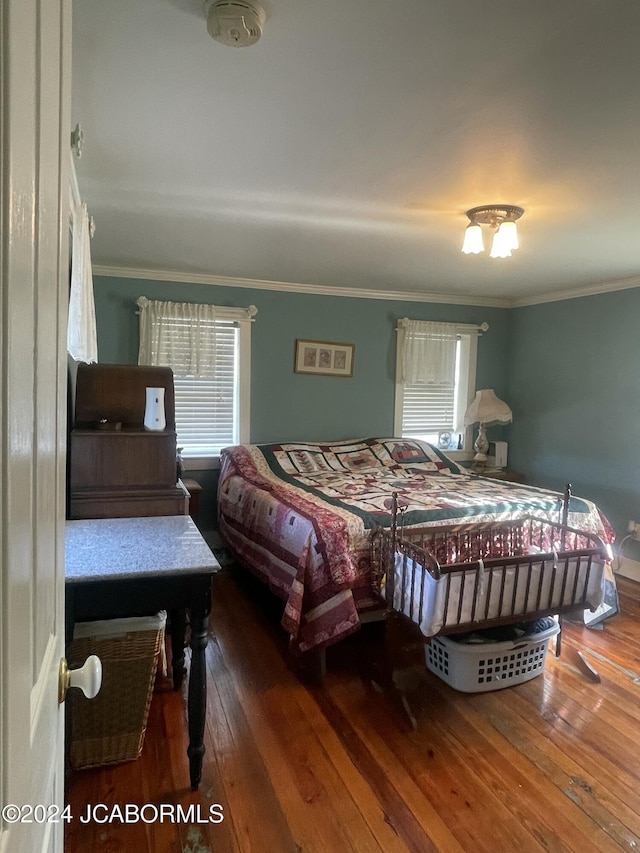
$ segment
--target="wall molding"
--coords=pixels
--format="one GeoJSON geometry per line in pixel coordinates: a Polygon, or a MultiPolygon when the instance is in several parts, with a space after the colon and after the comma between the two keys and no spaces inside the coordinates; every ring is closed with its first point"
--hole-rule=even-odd
{"type": "Polygon", "coordinates": [[[241,278],[181,271],[122,267],[106,265],[93,265],[93,274],[99,276],[163,281],[300,293],[304,294],[334,296],[353,298],[402,301],[502,308],[518,308],[640,287],[640,275],[581,287],[575,289],[553,292],[522,298],[501,298],[427,292],[387,291],[368,289],[241,278]]]}
{"type": "Polygon", "coordinates": [[[510,307],[517,308],[569,299],[601,294],[622,290],[640,287],[640,274],[632,277],[600,283],[569,290],[553,292],[525,298],[510,300],[510,307]]]}
{"type": "Polygon", "coordinates": [[[615,575],[621,575],[629,579],[640,582],[640,561],[634,560],[628,557],[619,555],[614,560],[614,571],[615,575]]]}
{"type": "Polygon", "coordinates": [[[291,292],[308,294],[384,300],[437,303],[502,308],[510,308],[511,301],[507,299],[423,292],[390,291],[332,286],[325,286],[232,277],[167,270],[131,268],[98,265],[94,264],[93,269],[94,276],[140,279],[232,287],[291,292]]]}

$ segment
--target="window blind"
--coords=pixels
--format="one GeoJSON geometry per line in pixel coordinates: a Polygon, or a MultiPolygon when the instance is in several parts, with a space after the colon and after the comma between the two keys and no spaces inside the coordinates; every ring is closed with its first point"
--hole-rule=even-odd
{"type": "Polygon", "coordinates": [[[197,457],[216,457],[224,446],[249,441],[251,336],[251,326],[258,309],[253,304],[245,308],[153,300],[141,295],[136,301],[140,318],[140,338],[138,364],[171,366],[174,378],[177,442],[185,459],[197,457]]]}
{"type": "MultiPolygon", "coordinates": [[[[431,441],[439,441],[438,433],[449,432],[457,437],[457,448],[461,450],[470,438],[471,430],[464,427],[463,418],[475,386],[478,337],[488,330],[488,324],[484,323],[478,326],[469,324],[441,324],[449,328],[437,329],[425,321],[415,321],[403,318],[398,321],[397,327],[395,404],[394,409],[394,434],[431,441]],[[434,376],[422,375],[420,369],[414,377],[405,372],[406,337],[411,331],[420,346],[422,338],[433,337],[448,342],[449,332],[455,334],[455,360],[453,374],[449,370],[436,372],[434,376]]],[[[418,362],[429,354],[418,351],[418,362]]]]}
{"type": "Polygon", "coordinates": [[[428,384],[404,384],[404,392],[402,414],[402,436],[417,437],[433,434],[445,430],[453,430],[455,426],[455,387],[453,383],[430,383],[428,384]]]}
{"type": "MultiPolygon", "coordinates": [[[[200,323],[198,344],[213,360],[213,376],[204,378],[197,378],[193,376],[174,376],[176,429],[178,446],[183,448],[183,457],[217,455],[222,447],[238,443],[237,429],[238,421],[238,342],[239,330],[236,323],[217,321],[212,323],[200,323]]],[[[159,349],[159,361],[170,364],[161,342],[159,349]]],[[[188,324],[189,320],[172,320],[171,324],[188,324]]],[[[176,346],[174,336],[172,346],[176,346]]],[[[185,346],[189,345],[185,336],[185,346]]]]}

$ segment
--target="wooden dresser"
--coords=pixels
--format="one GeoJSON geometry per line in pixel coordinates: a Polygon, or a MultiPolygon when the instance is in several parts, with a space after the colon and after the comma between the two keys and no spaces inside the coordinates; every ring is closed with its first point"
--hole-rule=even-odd
{"type": "Polygon", "coordinates": [[[83,365],[77,368],[74,421],[70,436],[69,459],[69,518],[74,519],[170,515],[188,513],[188,492],[177,478],[175,415],[173,376],[170,368],[123,365],[83,365]],[[143,427],[147,387],[164,387],[166,427],[163,431],[148,431],[143,427]]]}

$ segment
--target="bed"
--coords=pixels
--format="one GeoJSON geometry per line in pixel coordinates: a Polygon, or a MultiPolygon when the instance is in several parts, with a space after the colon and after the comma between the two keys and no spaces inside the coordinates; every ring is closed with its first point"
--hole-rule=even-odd
{"type": "MultiPolygon", "coordinates": [[[[222,450],[217,506],[219,531],[239,562],[249,569],[285,602],[282,624],[289,635],[292,649],[301,653],[323,648],[353,633],[372,611],[380,611],[380,597],[372,576],[372,532],[392,526],[391,500],[394,493],[403,504],[403,532],[420,528],[508,522],[527,517],[553,523],[561,520],[563,495],[543,489],[495,480],[469,473],[432,445],[418,440],[390,438],[368,438],[328,443],[292,443],[232,446],[222,450]]],[[[571,496],[563,521],[571,528],[598,536],[605,544],[613,541],[613,530],[594,502],[571,496]]]]}

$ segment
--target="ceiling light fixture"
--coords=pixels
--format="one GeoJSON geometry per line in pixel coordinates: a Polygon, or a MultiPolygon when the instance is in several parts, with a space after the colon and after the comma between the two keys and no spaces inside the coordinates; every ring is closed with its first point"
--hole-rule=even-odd
{"type": "Polygon", "coordinates": [[[470,221],[466,229],[462,251],[466,254],[477,254],[484,251],[482,231],[481,225],[487,225],[495,231],[490,252],[490,257],[510,257],[513,250],[519,247],[516,222],[524,213],[524,209],[517,206],[502,204],[478,206],[468,210],[466,214],[470,221]]]}

